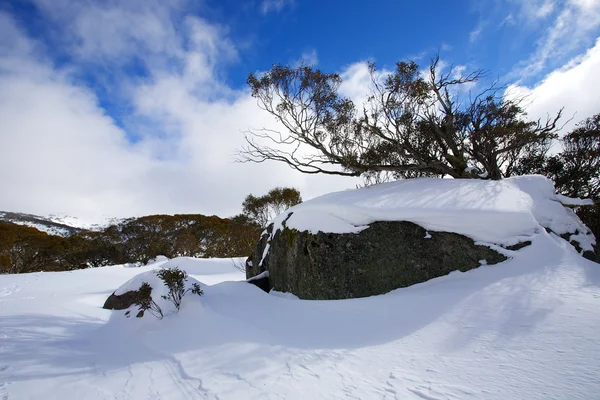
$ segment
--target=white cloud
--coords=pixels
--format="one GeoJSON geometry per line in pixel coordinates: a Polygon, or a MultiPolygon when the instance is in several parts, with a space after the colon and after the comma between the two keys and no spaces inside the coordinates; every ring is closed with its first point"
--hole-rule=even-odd
{"type": "Polygon", "coordinates": [[[484,25],[484,24],[481,20],[476,26],[469,34],[469,39],[470,43],[475,43],[481,36],[483,31],[484,25]]]}
{"type": "Polygon", "coordinates": [[[597,8],[600,4],[600,0],[569,0],[569,2],[585,11],[593,10],[597,8]]]}
{"type": "Polygon", "coordinates": [[[64,41],[73,54],[87,61],[99,62],[124,63],[135,57],[150,59],[152,55],[161,54],[161,56],[178,56],[182,43],[172,19],[181,9],[183,3],[179,1],[162,2],[155,0],[130,0],[126,2],[110,0],[100,2],[63,0],[34,0],[41,11],[59,27],[69,34],[63,36],[64,41]]]}
{"type": "Polygon", "coordinates": [[[495,31],[503,28],[502,36],[509,35],[522,42],[517,47],[520,51],[525,50],[521,60],[513,66],[511,73],[506,77],[510,80],[517,80],[529,83],[552,71],[593,45],[600,32],[600,0],[496,0],[487,2],[477,1],[471,2],[479,17],[476,24],[469,34],[470,44],[481,41],[482,37],[491,29],[495,31]],[[534,38],[524,42],[523,38],[534,38]]]}
{"type": "Polygon", "coordinates": [[[537,43],[535,51],[514,70],[513,77],[520,79],[535,76],[549,67],[556,68],[588,46],[595,40],[600,26],[600,1],[594,0],[570,0],[562,2],[547,1],[511,0],[517,2],[520,6],[527,23],[536,26],[541,25],[541,36],[537,43]]]}
{"type": "Polygon", "coordinates": [[[304,52],[303,52],[299,59],[292,63],[295,67],[297,67],[301,65],[316,66],[318,65],[318,57],[317,52],[315,49],[311,49],[304,52]]]}
{"type": "Polygon", "coordinates": [[[449,44],[444,42],[441,46],[441,51],[445,52],[453,50],[453,46],[452,46],[449,44]]]}
{"type": "Polygon", "coordinates": [[[262,0],[261,7],[261,11],[263,14],[267,14],[270,12],[280,12],[285,6],[293,4],[294,0],[262,0]]]}
{"type": "Polygon", "coordinates": [[[359,107],[365,102],[372,91],[372,82],[367,61],[354,63],[346,67],[340,74],[342,79],[342,83],[339,88],[339,91],[342,96],[349,98],[359,107]]]}
{"type": "Polygon", "coordinates": [[[573,119],[565,125],[562,133],[568,133],[577,122],[600,112],[600,75],[596,72],[600,70],[600,38],[594,46],[583,55],[574,59],[563,68],[558,69],[549,74],[538,84],[532,87],[513,85],[506,90],[513,95],[527,95],[530,103],[527,110],[530,116],[536,119],[540,118],[545,119],[548,114],[553,115],[564,106],[564,122],[571,118],[573,119]]]}
{"type": "Polygon", "coordinates": [[[549,17],[560,6],[556,0],[499,0],[498,2],[503,9],[510,9],[515,11],[511,13],[515,19],[520,19],[522,23],[528,23],[532,24],[539,23],[539,21],[549,17]]]}
{"type": "MultiPolygon", "coordinates": [[[[73,79],[70,69],[58,69],[44,57],[43,45],[27,37],[7,14],[0,14],[0,88],[0,145],[3,155],[0,159],[0,179],[3,193],[0,197],[0,210],[40,213],[64,213],[95,218],[100,215],[127,216],[155,213],[198,213],[228,216],[240,212],[242,199],[249,193],[262,194],[275,186],[296,186],[307,199],[323,193],[354,186],[354,182],[338,178],[305,176],[277,163],[239,164],[232,162],[234,153],[242,146],[243,131],[251,127],[273,126],[274,122],[261,112],[247,91],[232,90],[218,79],[219,64],[236,58],[235,47],[229,42],[223,29],[198,18],[185,18],[184,26],[178,26],[185,42],[173,35],[175,21],[167,17],[170,11],[160,10],[155,15],[160,15],[160,26],[153,37],[158,43],[128,41],[140,24],[156,25],[151,21],[136,20],[136,24],[124,25],[117,21],[118,29],[110,30],[110,39],[99,38],[96,30],[80,31],[70,53],[95,66],[120,62],[118,57],[127,57],[130,49],[150,70],[145,80],[118,80],[127,89],[118,94],[132,109],[124,130],[101,107],[93,90],[73,79]],[[158,61],[163,54],[175,61],[169,64],[158,61]],[[147,52],[133,50],[137,46],[152,49],[147,52]],[[137,140],[131,141],[132,132],[137,140]]],[[[89,10],[82,8],[81,14],[70,8],[67,34],[87,19],[89,10]]]]}
{"type": "Polygon", "coordinates": [[[545,18],[552,14],[554,10],[555,5],[553,1],[545,1],[533,12],[536,14],[534,14],[536,18],[545,18]]]}
{"type": "Polygon", "coordinates": [[[145,152],[128,144],[124,134],[97,106],[94,96],[85,89],[69,84],[64,77],[50,68],[13,55],[10,59],[2,58],[0,64],[4,72],[0,77],[0,117],[2,124],[0,135],[0,146],[3,150],[0,160],[0,180],[3,188],[1,207],[9,210],[70,211],[72,205],[80,211],[88,211],[109,201],[113,210],[125,208],[130,212],[143,194],[136,179],[150,173],[152,167],[145,152]],[[119,193],[113,192],[125,187],[132,187],[119,193]]]}
{"type": "Polygon", "coordinates": [[[511,13],[509,13],[502,21],[499,25],[500,27],[505,26],[513,26],[516,24],[514,15],[511,13]]]}
{"type": "MultiPolygon", "coordinates": [[[[62,68],[55,67],[44,44],[27,37],[9,15],[0,13],[0,146],[1,210],[41,213],[67,213],[79,216],[128,216],[155,213],[200,213],[227,216],[240,212],[242,199],[249,193],[262,194],[277,185],[298,187],[305,199],[327,192],[355,186],[359,180],[325,176],[303,175],[275,162],[259,164],[237,164],[232,162],[234,153],[242,146],[244,131],[250,128],[276,127],[275,122],[259,109],[247,91],[231,88],[219,77],[222,64],[236,61],[236,47],[228,38],[226,28],[196,17],[185,17],[185,1],[161,2],[156,0],[119,2],[111,0],[97,4],[86,1],[36,0],[44,15],[52,20],[55,28],[64,30],[63,45],[75,62],[62,68]],[[89,67],[108,70],[116,82],[108,91],[118,104],[126,104],[128,111],[120,125],[104,110],[94,90],[75,78],[81,70],[89,67]],[[133,60],[143,65],[147,73],[134,79],[120,71],[133,60]]],[[[537,87],[517,89],[531,92],[537,100],[529,110],[533,117],[566,105],[567,114],[578,110],[577,121],[598,111],[600,87],[594,71],[600,69],[600,52],[597,45],[583,57],[571,60],[570,65],[550,75],[537,87]]],[[[345,81],[339,90],[360,105],[369,93],[370,79],[366,62],[351,64],[340,72],[345,81]]],[[[579,0],[575,6],[594,10],[595,3],[579,0]]],[[[306,52],[304,58],[316,57],[316,52],[306,52]]]]}

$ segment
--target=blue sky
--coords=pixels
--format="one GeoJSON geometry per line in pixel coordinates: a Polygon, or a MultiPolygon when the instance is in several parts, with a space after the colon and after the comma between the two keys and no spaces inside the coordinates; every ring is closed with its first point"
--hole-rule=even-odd
{"type": "MultiPolygon", "coordinates": [[[[583,38],[575,39],[575,29],[567,30],[562,40],[566,45],[561,47],[559,43],[541,68],[530,74],[521,73],[533,56],[546,45],[548,33],[570,4],[594,4],[591,0],[571,1],[531,0],[492,0],[483,2],[470,0],[424,2],[420,1],[378,1],[368,4],[362,1],[267,0],[242,1],[236,0],[211,0],[200,2],[173,1],[167,20],[177,28],[180,40],[185,43],[187,37],[183,27],[185,18],[193,16],[219,27],[223,33],[236,47],[237,57],[218,66],[221,78],[233,87],[242,87],[249,72],[268,69],[272,63],[294,63],[306,55],[312,61],[316,55],[318,66],[325,70],[336,71],[359,60],[373,60],[386,67],[400,60],[412,59],[425,64],[437,51],[450,62],[488,70],[495,76],[534,84],[546,73],[592,45],[600,31],[597,26],[591,27],[583,38]]],[[[11,15],[25,32],[45,44],[50,57],[59,65],[63,63],[80,64],[70,51],[74,41],[83,39],[73,36],[72,29],[59,23],[60,18],[48,11],[53,2],[40,1],[42,8],[33,1],[6,1],[0,8],[11,15]]],[[[105,70],[96,70],[89,65],[80,65],[87,84],[99,88],[109,77],[105,70]]],[[[122,66],[123,72],[130,76],[147,76],[148,72],[141,61],[133,58],[122,66]]],[[[106,10],[111,2],[78,1],[79,4],[95,4],[106,10]]],[[[134,2],[130,12],[140,5],[140,9],[153,10],[142,2],[134,2]]]]}
{"type": "Polygon", "coordinates": [[[0,120],[0,143],[6,155],[0,161],[0,182],[9,194],[0,199],[0,210],[67,213],[79,215],[135,215],[151,213],[197,212],[227,216],[236,213],[247,193],[261,194],[276,185],[297,186],[306,199],[325,192],[355,186],[354,181],[337,178],[303,176],[278,165],[242,165],[229,162],[242,141],[245,129],[273,124],[249,96],[244,83],[249,73],[267,70],[273,63],[296,64],[303,61],[344,76],[343,93],[357,98],[366,91],[365,62],[374,61],[386,69],[398,61],[412,59],[424,66],[438,50],[444,65],[472,70],[482,68],[518,93],[531,95],[532,103],[528,111],[534,119],[562,108],[577,121],[600,111],[600,82],[593,71],[599,66],[600,0],[590,0],[388,1],[361,2],[353,0],[338,1],[264,0],[245,1],[69,0],[32,0],[0,2],[0,120]]]}

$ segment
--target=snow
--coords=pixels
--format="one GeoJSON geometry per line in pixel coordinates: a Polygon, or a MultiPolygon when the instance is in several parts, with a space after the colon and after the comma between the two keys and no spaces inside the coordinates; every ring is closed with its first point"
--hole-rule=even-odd
{"type": "MultiPolygon", "coordinates": [[[[174,303],[166,298],[169,294],[169,290],[164,281],[159,278],[157,273],[161,269],[156,269],[138,274],[117,289],[114,293],[117,295],[121,295],[130,291],[137,291],[145,283],[149,284],[152,288],[151,295],[152,299],[164,315],[167,316],[178,312],[174,303]]],[[[195,297],[194,293],[190,293],[194,284],[202,285],[199,281],[192,277],[188,276],[184,284],[184,293],[188,292],[183,296],[182,305],[186,304],[190,297],[195,297]]],[[[137,310],[137,306],[133,306],[129,308],[137,310]]]]}
{"type": "Polygon", "coordinates": [[[124,218],[117,218],[104,215],[100,216],[88,216],[78,217],[69,215],[57,214],[50,214],[45,218],[50,221],[85,230],[96,231],[101,231],[111,225],[114,225],[124,221],[124,218]]]}
{"type": "Polygon", "coordinates": [[[37,223],[32,221],[18,220],[11,220],[11,222],[15,224],[20,225],[31,227],[36,229],[47,234],[52,235],[64,237],[69,237],[72,233],[68,229],[56,226],[46,225],[41,223],[37,223]]]}
{"type": "Polygon", "coordinates": [[[533,175],[506,179],[499,181],[442,179],[426,178],[405,180],[353,190],[332,193],[300,204],[289,209],[274,220],[275,227],[273,234],[285,226],[302,231],[332,233],[356,233],[368,228],[368,224],[377,221],[411,221],[431,231],[456,232],[480,242],[504,245],[511,245],[527,240],[544,228],[548,228],[558,234],[581,232],[581,248],[590,251],[595,240],[593,236],[572,211],[562,206],[563,201],[570,204],[587,203],[578,199],[570,199],[555,193],[552,181],[542,176],[533,175]]]}
{"type": "Polygon", "coordinates": [[[567,242],[543,230],[534,235],[532,245],[514,253],[513,260],[463,273],[459,272],[383,295],[360,299],[331,301],[304,301],[276,293],[268,294],[243,281],[246,277],[228,260],[172,259],[168,263],[179,266],[203,284],[203,297],[184,296],[181,311],[159,320],[151,316],[125,318],[124,311],[106,311],[100,308],[110,293],[136,275],[169,265],[150,265],[136,269],[117,266],[67,272],[0,275],[0,399],[217,399],[395,398],[410,399],[594,399],[600,390],[600,340],[597,333],[600,326],[600,266],[580,257],[567,242]]]}
{"type": "Polygon", "coordinates": [[[269,293],[270,295],[275,296],[282,298],[295,300],[299,300],[299,297],[289,292],[281,292],[274,290],[276,289],[271,289],[269,293]]]}
{"type": "Polygon", "coordinates": [[[269,277],[269,271],[263,271],[263,272],[250,278],[245,281],[249,282],[253,282],[252,281],[261,279],[269,277]]]}
{"type": "Polygon", "coordinates": [[[162,263],[169,261],[169,258],[163,255],[159,255],[154,258],[149,260],[147,264],[151,264],[162,263]]]}
{"type": "Polygon", "coordinates": [[[579,206],[588,205],[593,205],[595,200],[589,199],[571,198],[560,194],[556,195],[558,201],[565,205],[579,206]]]}
{"type": "MultiPolygon", "coordinates": [[[[459,226],[459,220],[444,217],[453,206],[464,220],[463,231],[478,237],[486,230],[473,228],[476,217],[483,224],[496,222],[500,231],[528,237],[532,244],[517,251],[502,250],[512,257],[501,264],[485,265],[464,273],[458,272],[382,295],[359,299],[328,301],[303,301],[288,293],[266,293],[245,281],[245,274],[234,266],[243,260],[176,258],[134,268],[115,266],[65,272],[0,275],[0,399],[312,399],[329,398],[445,400],[454,399],[596,399],[600,390],[600,265],[582,258],[569,243],[542,228],[542,223],[565,229],[578,224],[548,189],[536,176],[528,180],[456,185],[423,180],[400,186],[393,184],[333,194],[304,207],[312,212],[329,214],[342,221],[337,229],[356,229],[387,208],[392,219],[405,214],[420,222],[433,225],[436,217],[442,217],[437,226],[459,226]],[[125,311],[105,311],[101,306],[112,291],[134,287],[157,269],[178,266],[203,285],[204,296],[185,295],[179,313],[170,313],[160,320],[151,316],[125,318],[125,311]],[[333,196],[347,200],[338,211],[330,206],[333,196]],[[517,230],[503,225],[501,216],[520,223],[517,230]],[[416,186],[421,186],[422,194],[415,198],[416,186]]],[[[285,223],[293,226],[293,215],[303,216],[299,207],[285,223]]]]}
{"type": "Polygon", "coordinates": [[[102,231],[110,225],[115,224],[123,221],[123,219],[104,217],[94,219],[86,218],[81,219],[73,216],[51,214],[47,216],[41,216],[30,214],[15,212],[0,212],[0,220],[4,220],[15,224],[29,226],[52,235],[67,237],[71,236],[75,231],[79,230],[102,231]]]}

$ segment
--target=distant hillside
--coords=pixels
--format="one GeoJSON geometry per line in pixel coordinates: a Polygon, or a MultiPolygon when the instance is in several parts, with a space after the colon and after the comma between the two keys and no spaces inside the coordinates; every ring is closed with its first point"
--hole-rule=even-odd
{"type": "Polygon", "coordinates": [[[32,227],[52,235],[67,237],[77,232],[98,231],[102,231],[111,225],[115,225],[120,223],[124,220],[120,218],[104,218],[104,221],[90,223],[73,216],[65,215],[51,214],[47,216],[42,216],[18,212],[0,211],[0,221],[32,227]]]}
{"type": "Polygon", "coordinates": [[[25,213],[0,211],[0,221],[35,228],[42,232],[52,235],[64,237],[68,237],[78,232],[83,232],[88,230],[79,227],[75,227],[64,223],[58,222],[48,217],[44,217],[25,213]]]}
{"type": "Polygon", "coordinates": [[[128,263],[144,264],[161,254],[169,258],[184,256],[203,258],[217,258],[245,256],[249,255],[260,233],[260,227],[242,215],[231,218],[224,218],[196,214],[174,215],[154,215],[123,220],[102,229],[93,230],[76,227],[54,221],[49,218],[21,213],[0,212],[0,273],[19,273],[41,271],[59,271],[128,263]]]}

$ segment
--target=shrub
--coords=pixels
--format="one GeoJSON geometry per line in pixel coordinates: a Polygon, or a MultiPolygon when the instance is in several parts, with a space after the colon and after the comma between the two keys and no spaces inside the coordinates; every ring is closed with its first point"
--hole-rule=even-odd
{"type": "MultiPolygon", "coordinates": [[[[157,271],[156,274],[164,283],[168,290],[168,294],[160,296],[161,298],[174,304],[178,313],[180,308],[182,299],[188,291],[199,296],[203,295],[203,291],[198,283],[193,283],[190,288],[185,289],[188,276],[187,272],[183,271],[177,267],[157,271]]],[[[143,317],[146,310],[159,319],[163,319],[164,315],[162,309],[152,298],[152,288],[149,283],[143,282],[138,291],[135,303],[139,308],[138,318],[143,317]]],[[[129,310],[124,314],[129,318],[129,310]]]]}
{"type": "Polygon", "coordinates": [[[173,303],[178,312],[180,308],[182,299],[189,290],[194,294],[201,296],[204,293],[198,284],[194,283],[191,288],[185,289],[185,283],[187,280],[188,274],[177,267],[173,268],[163,269],[157,272],[157,276],[163,281],[169,290],[168,294],[161,296],[163,299],[173,303]]]}
{"type": "Polygon", "coordinates": [[[139,308],[139,312],[137,315],[138,318],[143,317],[145,311],[149,311],[153,315],[159,319],[163,319],[163,314],[162,310],[158,304],[153,300],[151,295],[152,289],[149,283],[143,282],[138,291],[138,295],[135,303],[139,308]]]}

